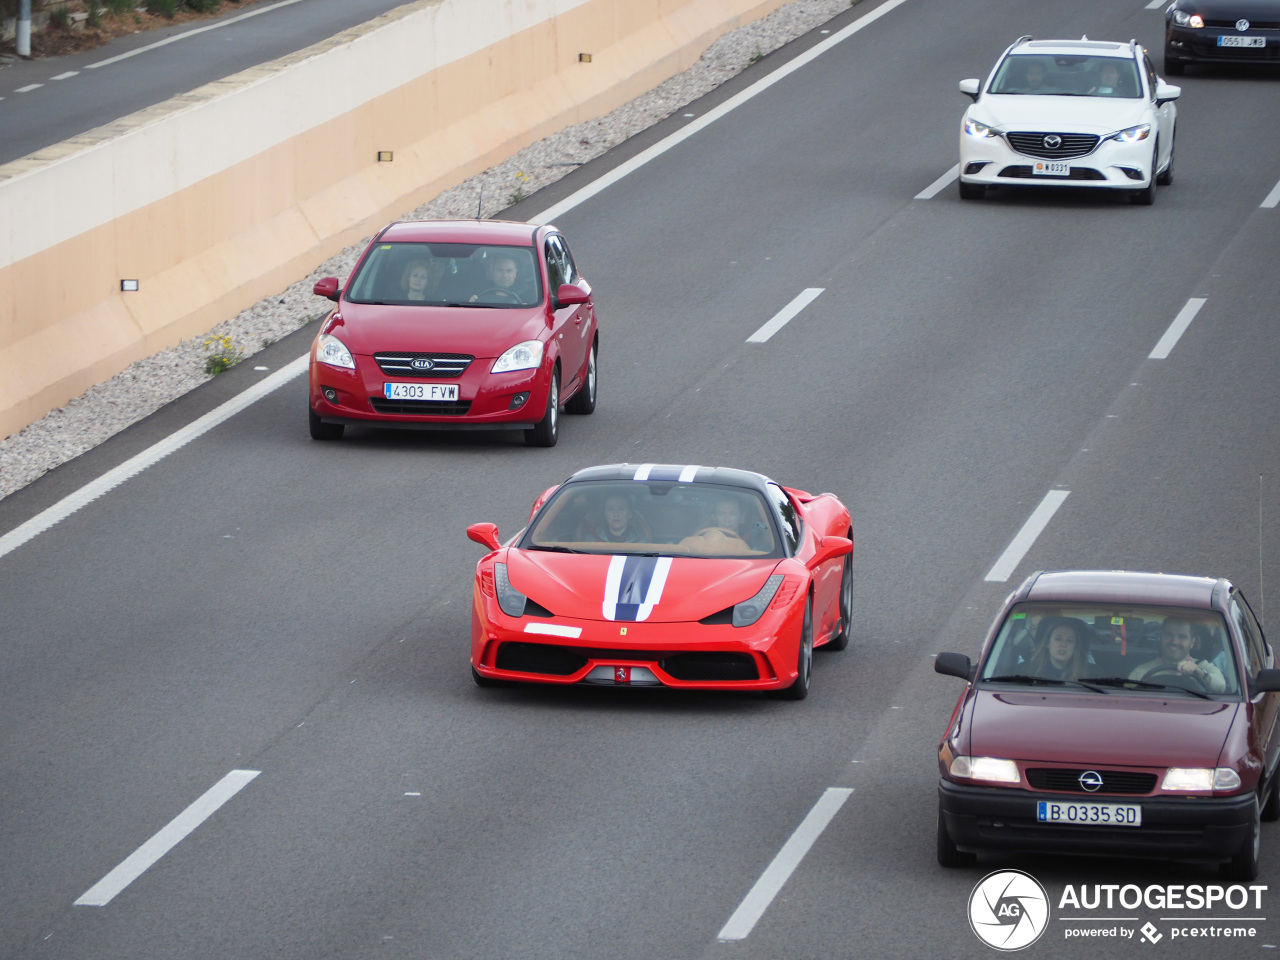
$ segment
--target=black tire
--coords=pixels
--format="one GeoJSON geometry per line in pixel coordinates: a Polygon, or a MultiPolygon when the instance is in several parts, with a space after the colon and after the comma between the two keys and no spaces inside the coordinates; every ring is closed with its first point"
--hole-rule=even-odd
{"type": "Polygon", "coordinates": [[[1174,169],[1174,162],[1176,143],[1176,128],[1175,135],[1170,154],[1169,161],[1164,171],[1157,175],[1156,182],[1162,186],[1167,186],[1173,183],[1174,169]]]}
{"type": "Polygon", "coordinates": [[[940,865],[946,868],[964,868],[976,865],[977,858],[975,853],[960,851],[952,841],[946,828],[944,816],[939,805],[937,824],[937,860],[940,865]]]}
{"type": "Polygon", "coordinates": [[[565,405],[565,412],[576,415],[587,415],[592,414],[596,406],[597,384],[597,364],[598,342],[593,342],[588,359],[588,368],[586,381],[578,391],[565,405]]]}
{"type": "Polygon", "coordinates": [[[840,629],[828,642],[822,649],[826,650],[839,651],[846,649],[851,637],[852,579],[852,555],[847,555],[844,559],[840,591],[839,610],[841,621],[840,629]]]}
{"type": "Polygon", "coordinates": [[[309,406],[309,429],[311,438],[320,441],[332,441],[339,440],[344,434],[344,424],[325,423],[309,406]]]}
{"type": "Polygon", "coordinates": [[[959,194],[962,200],[975,200],[984,198],[986,193],[986,187],[983,185],[967,184],[961,180],[959,183],[959,194]]]}
{"type": "Polygon", "coordinates": [[[1260,804],[1255,800],[1249,834],[1239,852],[1220,868],[1225,879],[1241,882],[1250,882],[1258,877],[1261,839],[1260,804]]]}
{"type": "Polygon", "coordinates": [[[1260,820],[1268,822],[1274,822],[1280,819],[1280,770],[1272,775],[1266,800],[1263,804],[1260,814],[1260,820]]]}
{"type": "Polygon", "coordinates": [[[510,687],[515,685],[515,681],[504,680],[486,677],[477,672],[473,665],[471,668],[471,675],[474,682],[477,686],[484,688],[493,688],[510,687]]]}
{"type": "Polygon", "coordinates": [[[524,433],[526,445],[540,447],[554,447],[558,440],[559,418],[559,367],[553,369],[546,410],[542,420],[524,433]]]}
{"type": "Polygon", "coordinates": [[[806,602],[798,654],[798,675],[793,685],[779,692],[782,699],[797,701],[807,698],[810,690],[812,678],[813,652],[812,596],[806,602]]]}

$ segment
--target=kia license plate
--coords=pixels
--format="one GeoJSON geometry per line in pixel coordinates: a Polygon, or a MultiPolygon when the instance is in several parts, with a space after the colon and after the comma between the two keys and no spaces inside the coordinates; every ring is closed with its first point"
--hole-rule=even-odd
{"type": "Polygon", "coordinates": [[[385,382],[384,387],[384,398],[391,400],[457,402],[459,388],[457,384],[423,383],[403,383],[385,382]]]}

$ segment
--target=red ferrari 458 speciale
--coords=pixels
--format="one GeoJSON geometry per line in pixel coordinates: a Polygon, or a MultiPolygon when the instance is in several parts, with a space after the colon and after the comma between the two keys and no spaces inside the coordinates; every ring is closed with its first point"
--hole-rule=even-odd
{"type": "Polygon", "coordinates": [[[776,690],[792,700],[806,697],[811,684],[813,648],[844,649],[850,637],[853,537],[849,511],[837,497],[781,487],[761,474],[735,469],[672,465],[626,464],[586,468],[537,498],[527,527],[504,545],[494,523],[468,526],[468,536],[491,550],[478,563],[473,594],[471,663],[474,680],[483,687],[503,681],[686,688],[776,690]]]}

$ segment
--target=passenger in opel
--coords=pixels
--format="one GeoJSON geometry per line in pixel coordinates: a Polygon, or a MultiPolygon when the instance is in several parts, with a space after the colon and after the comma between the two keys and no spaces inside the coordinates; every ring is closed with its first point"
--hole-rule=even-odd
{"type": "Polygon", "coordinates": [[[1023,670],[1027,675],[1056,680],[1078,680],[1085,671],[1085,667],[1090,661],[1085,624],[1073,618],[1053,618],[1045,620],[1039,633],[1039,647],[1023,670]]]}
{"type": "Polygon", "coordinates": [[[1136,667],[1129,675],[1130,680],[1158,682],[1160,675],[1186,677],[1194,681],[1206,692],[1225,692],[1226,683],[1223,673],[1213,664],[1206,660],[1196,660],[1191,654],[1195,639],[1191,622],[1170,616],[1163,621],[1161,633],[1160,656],[1136,667]]]}

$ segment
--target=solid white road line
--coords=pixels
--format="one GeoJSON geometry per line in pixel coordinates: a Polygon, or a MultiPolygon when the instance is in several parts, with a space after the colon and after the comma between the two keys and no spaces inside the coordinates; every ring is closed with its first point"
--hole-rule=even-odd
{"type": "Polygon", "coordinates": [[[1165,333],[1149,355],[1148,359],[1166,359],[1170,354],[1172,350],[1204,304],[1207,298],[1190,298],[1187,303],[1175,318],[1165,333]]]}
{"type": "Polygon", "coordinates": [[[273,392],[307,370],[309,355],[304,355],[213,410],[111,470],[79,490],[51,506],[0,538],[0,559],[81,508],[251,405],[259,399],[273,392]]]}
{"type": "Polygon", "coordinates": [[[960,169],[958,163],[940,177],[924,190],[914,197],[918,200],[928,200],[934,197],[958,178],[960,169]]]}
{"type": "Polygon", "coordinates": [[[903,4],[907,0],[890,0],[838,31],[692,122],[541,213],[529,219],[529,223],[546,224],[596,195],[750,100],[781,80],[800,69],[873,22],[903,4]]]}
{"type": "Polygon", "coordinates": [[[1272,209],[1280,205],[1280,182],[1277,183],[1263,201],[1260,207],[1266,209],[1272,209]]]}
{"type": "Polygon", "coordinates": [[[182,33],[174,35],[162,40],[133,50],[102,61],[87,65],[85,69],[94,69],[121,61],[137,55],[201,33],[216,29],[296,3],[301,0],[281,0],[279,2],[182,33]]]}
{"type": "Polygon", "coordinates": [[[768,340],[823,292],[825,288],[806,288],[780,311],[747,339],[746,343],[764,343],[768,340]]]}
{"type": "Polygon", "coordinates": [[[251,770],[233,770],[74,902],[74,905],[104,906],[188,835],[261,772],[251,770]]]}
{"type": "Polygon", "coordinates": [[[853,789],[830,787],[822,795],[758,880],[718,934],[719,941],[738,941],[746,938],[812,846],[851,794],[853,789]]]}
{"type": "Polygon", "coordinates": [[[1051,490],[1046,495],[1001,556],[985,576],[986,581],[1004,582],[1008,579],[1069,494],[1067,490],[1051,490]]]}

